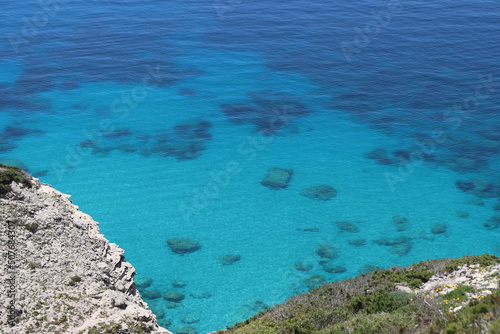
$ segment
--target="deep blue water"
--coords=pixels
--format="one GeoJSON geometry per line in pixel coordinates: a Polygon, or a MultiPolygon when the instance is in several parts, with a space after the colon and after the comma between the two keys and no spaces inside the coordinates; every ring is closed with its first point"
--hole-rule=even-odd
{"type": "Polygon", "coordinates": [[[497,1],[312,1],[293,0],[276,4],[261,0],[167,1],[93,1],[50,0],[0,3],[0,162],[18,164],[63,192],[71,194],[74,203],[97,220],[105,237],[121,246],[140,277],[154,279],[148,290],[180,291],[187,297],[177,305],[162,299],[145,299],[164,325],[174,332],[184,326],[194,326],[199,333],[225,328],[314,285],[310,278],[319,282],[353,277],[368,265],[382,267],[402,265],[426,259],[467,254],[500,253],[500,111],[500,68],[500,7],[497,1]],[[259,183],[272,166],[294,170],[287,189],[270,190],[259,183]],[[201,243],[202,249],[184,256],[172,253],[165,240],[178,237],[194,238],[201,243]],[[337,196],[325,202],[301,196],[301,189],[324,183],[337,189],[337,196]],[[315,253],[318,244],[334,246],[338,255],[329,262],[315,253]],[[229,253],[242,256],[233,265],[221,265],[219,258],[229,253]],[[352,222],[359,231],[338,229],[338,222],[352,222]],[[173,280],[184,280],[186,287],[172,287],[173,280]],[[332,273],[332,266],[345,267],[345,272],[332,273]],[[298,261],[309,271],[294,269],[298,261]]]}

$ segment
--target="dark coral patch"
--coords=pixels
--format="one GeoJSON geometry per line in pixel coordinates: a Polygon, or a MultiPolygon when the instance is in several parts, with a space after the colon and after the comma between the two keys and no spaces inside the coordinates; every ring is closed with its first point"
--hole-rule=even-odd
{"type": "Polygon", "coordinates": [[[273,135],[278,131],[290,124],[294,119],[306,116],[312,112],[306,105],[298,101],[296,97],[292,95],[268,90],[262,90],[264,91],[254,92],[248,94],[252,101],[252,104],[227,104],[219,106],[230,121],[236,124],[252,124],[260,131],[267,135],[273,135]]]}

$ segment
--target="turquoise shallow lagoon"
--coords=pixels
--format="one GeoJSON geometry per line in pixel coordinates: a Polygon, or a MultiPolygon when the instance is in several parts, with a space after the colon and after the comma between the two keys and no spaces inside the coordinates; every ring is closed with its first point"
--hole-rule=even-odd
{"type": "Polygon", "coordinates": [[[11,4],[2,15],[0,30],[6,37],[0,46],[0,162],[17,164],[71,197],[74,203],[100,223],[101,232],[112,242],[119,244],[141,279],[152,278],[153,284],[145,290],[178,291],[187,296],[181,303],[172,304],[162,298],[146,300],[165,326],[175,332],[179,327],[194,326],[200,334],[223,328],[323,282],[348,278],[370,268],[400,266],[427,259],[485,253],[500,254],[500,178],[499,75],[496,61],[500,47],[498,22],[500,11],[489,0],[461,6],[445,2],[438,5],[419,1],[400,2],[314,3],[295,1],[285,4],[270,4],[263,2],[166,3],[152,1],[61,3],[52,12],[35,2],[23,7],[11,4]],[[294,170],[287,188],[274,191],[260,184],[267,171],[274,167],[294,170]],[[172,238],[193,238],[203,246],[198,251],[183,255],[172,253],[165,240],[172,238]],[[302,189],[323,184],[333,186],[338,194],[326,202],[301,196],[302,189]],[[23,33],[23,18],[31,19],[37,13],[44,13],[48,21],[30,35],[23,33]],[[326,266],[316,250],[319,245],[331,245],[337,254],[326,266]],[[378,25],[379,29],[357,36],[383,10],[391,19],[378,25]],[[223,266],[218,258],[227,254],[240,254],[240,261],[223,266]],[[340,229],[340,222],[351,222],[358,230],[340,229]],[[186,287],[172,287],[174,280],[184,280],[186,287]],[[327,265],[345,268],[333,274],[327,265]],[[346,57],[345,46],[358,50],[346,57]],[[431,22],[439,22],[440,29],[431,31],[431,22]],[[298,262],[310,270],[296,270],[298,262]]]}

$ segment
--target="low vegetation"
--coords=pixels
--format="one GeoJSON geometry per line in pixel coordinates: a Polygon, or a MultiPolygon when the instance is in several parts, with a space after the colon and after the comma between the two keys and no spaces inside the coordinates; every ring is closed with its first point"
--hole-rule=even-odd
{"type": "Polygon", "coordinates": [[[11,186],[12,182],[15,182],[23,185],[27,187],[31,187],[32,185],[29,175],[21,169],[17,167],[0,164],[0,197],[2,197],[11,190],[11,186]]]}
{"type": "Polygon", "coordinates": [[[437,273],[447,274],[466,264],[478,264],[482,266],[488,266],[500,263],[500,258],[488,254],[479,256],[467,256],[457,259],[430,260],[418,263],[406,268],[395,268],[379,270],[350,279],[326,284],[313,290],[308,293],[293,297],[284,304],[276,306],[232,327],[228,328],[227,334],[313,334],[354,333],[358,334],[435,333],[460,334],[479,333],[500,333],[500,290],[496,290],[490,295],[479,298],[464,304],[467,293],[475,292],[474,287],[462,285],[442,296],[433,298],[424,295],[400,291],[395,287],[399,283],[415,289],[419,287],[437,273]],[[449,300],[455,307],[462,303],[463,307],[455,312],[449,311],[449,300]]]}

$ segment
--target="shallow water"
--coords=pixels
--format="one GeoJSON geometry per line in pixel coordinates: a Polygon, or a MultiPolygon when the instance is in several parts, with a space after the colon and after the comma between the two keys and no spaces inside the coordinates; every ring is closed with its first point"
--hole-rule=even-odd
{"type": "Polygon", "coordinates": [[[0,33],[6,37],[0,42],[0,159],[15,159],[43,181],[72,196],[73,202],[96,219],[107,239],[120,245],[140,276],[155,280],[149,290],[180,291],[187,297],[172,310],[164,299],[146,300],[157,314],[166,313],[160,323],[172,330],[189,325],[203,333],[229,326],[311,287],[306,279],[320,274],[326,282],[356,276],[365,264],[380,267],[401,266],[421,260],[467,254],[500,253],[499,230],[492,217],[498,217],[500,150],[498,59],[500,48],[499,8],[491,1],[434,4],[421,1],[376,1],[313,3],[300,0],[275,5],[262,1],[169,2],[151,1],[64,2],[44,8],[34,1],[29,5],[8,4],[0,16],[0,33]],[[269,167],[293,169],[293,175],[287,189],[272,190],[260,184],[269,167]],[[344,273],[326,273],[315,250],[319,244],[335,246],[339,254],[330,264],[345,267],[344,273]],[[202,244],[201,250],[185,255],[173,254],[165,240],[178,237],[193,238],[202,244]],[[301,189],[323,184],[336,188],[337,196],[325,202],[301,196],[301,189]],[[455,182],[482,179],[473,191],[458,188],[455,182]],[[225,254],[239,254],[241,259],[231,265],[222,265],[218,259],[225,254]],[[342,231],[337,222],[354,222],[359,232],[342,231]],[[408,219],[399,232],[392,218],[399,215],[408,219]],[[297,261],[312,268],[307,272],[293,269],[297,261]],[[172,288],[173,280],[184,280],[185,288],[172,288]],[[446,224],[445,232],[433,230],[436,224],[446,224]]]}

